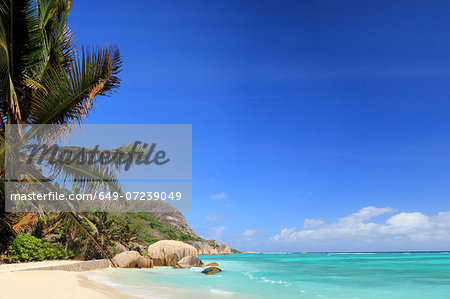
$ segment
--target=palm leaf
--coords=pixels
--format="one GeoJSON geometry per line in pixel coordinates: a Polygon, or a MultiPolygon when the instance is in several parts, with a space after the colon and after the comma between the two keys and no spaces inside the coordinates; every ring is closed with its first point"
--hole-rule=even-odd
{"type": "Polygon", "coordinates": [[[94,107],[94,98],[98,95],[107,95],[119,85],[120,81],[117,76],[121,66],[121,60],[119,52],[116,48],[103,48],[88,50],[82,48],[82,56],[79,61],[72,63],[68,69],[60,68],[49,71],[42,81],[45,91],[37,90],[31,105],[30,118],[31,123],[42,124],[53,124],[80,123],[94,107]]]}
{"type": "Polygon", "coordinates": [[[70,226],[71,225],[76,226],[79,231],[80,231],[94,243],[96,247],[100,249],[105,258],[108,258],[113,266],[116,266],[112,258],[109,253],[105,250],[101,244],[99,244],[95,237],[86,229],[80,220],[77,216],[77,215],[71,212],[65,212],[64,215],[67,219],[70,226]]]}
{"type": "Polygon", "coordinates": [[[15,233],[17,235],[33,230],[38,220],[38,215],[35,213],[26,213],[24,216],[20,217],[18,221],[14,224],[12,225],[12,229],[15,233]]]}

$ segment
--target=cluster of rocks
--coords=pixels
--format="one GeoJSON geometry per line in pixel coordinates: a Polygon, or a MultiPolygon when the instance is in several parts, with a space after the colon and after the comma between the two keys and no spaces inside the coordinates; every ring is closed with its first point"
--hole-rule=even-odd
{"type": "MultiPolygon", "coordinates": [[[[202,255],[213,255],[232,254],[232,250],[226,243],[220,244],[215,240],[200,240],[198,241],[184,241],[184,243],[189,244],[197,250],[197,254],[202,255]]],[[[115,247],[119,252],[119,253],[128,251],[127,249],[123,244],[116,243],[115,247]]],[[[143,245],[135,245],[129,249],[132,250],[137,251],[143,253],[145,250],[143,245]]]]}
{"type": "MultiPolygon", "coordinates": [[[[167,240],[162,240],[150,245],[147,251],[147,254],[143,256],[137,251],[126,251],[118,254],[113,258],[113,262],[116,267],[127,268],[151,268],[155,266],[171,266],[175,269],[197,267],[204,267],[204,263],[198,258],[198,250],[193,246],[179,241],[167,240]]],[[[221,272],[216,262],[206,265],[210,267],[201,272],[209,275],[221,272]]]]}
{"type": "MultiPolygon", "coordinates": [[[[151,217],[153,217],[176,228],[184,234],[190,236],[198,241],[187,241],[183,242],[170,240],[161,240],[149,246],[147,250],[141,245],[136,245],[128,251],[126,247],[118,243],[116,244],[116,248],[120,253],[114,257],[113,261],[116,266],[126,268],[151,268],[155,266],[170,266],[177,268],[203,267],[204,263],[198,258],[197,254],[205,255],[231,254],[233,250],[226,244],[220,244],[215,240],[205,240],[199,237],[189,226],[183,214],[167,202],[155,201],[148,211],[151,217]]],[[[207,266],[205,274],[213,274],[221,271],[216,263],[207,266]]],[[[168,237],[161,234],[153,237],[162,238],[168,237]]]]}
{"type": "Polygon", "coordinates": [[[154,266],[176,266],[180,268],[185,268],[181,264],[177,264],[180,262],[188,267],[196,267],[199,263],[204,264],[197,258],[197,251],[194,247],[182,242],[170,240],[163,240],[155,243],[149,246],[148,250],[147,255],[151,257],[154,263],[154,266]],[[192,264],[188,263],[191,262],[192,264]]]}
{"type": "Polygon", "coordinates": [[[116,267],[125,268],[152,268],[153,266],[153,262],[151,258],[146,255],[145,256],[141,256],[138,251],[125,251],[123,252],[118,254],[113,258],[113,262],[116,267]]]}
{"type": "MultiPolygon", "coordinates": [[[[224,244],[219,245],[216,240],[205,240],[199,237],[194,231],[188,224],[183,214],[177,209],[168,203],[167,202],[155,201],[148,209],[149,214],[153,217],[164,223],[166,223],[176,228],[184,234],[190,236],[198,241],[184,241],[197,249],[198,254],[203,255],[230,254],[233,252],[228,245],[224,244]]],[[[153,237],[164,238],[164,236],[159,236],[157,235],[153,237]]]]}
{"type": "Polygon", "coordinates": [[[209,255],[228,254],[232,254],[232,251],[230,247],[226,244],[220,244],[215,240],[200,240],[198,241],[185,241],[186,244],[187,242],[190,246],[191,245],[197,249],[198,254],[203,255],[209,255]]]}

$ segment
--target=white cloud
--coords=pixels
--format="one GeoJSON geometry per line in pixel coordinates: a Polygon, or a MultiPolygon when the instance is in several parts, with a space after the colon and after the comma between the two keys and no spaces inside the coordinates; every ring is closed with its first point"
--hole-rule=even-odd
{"type": "Polygon", "coordinates": [[[303,227],[306,228],[312,228],[317,227],[325,223],[324,222],[324,221],[320,219],[310,219],[306,218],[304,221],[303,227]]]}
{"type": "Polygon", "coordinates": [[[243,241],[253,241],[260,237],[264,235],[266,233],[262,230],[254,229],[247,229],[241,234],[239,238],[243,241]]]}
{"type": "Polygon", "coordinates": [[[265,231],[264,230],[256,229],[246,229],[244,232],[236,237],[235,241],[238,242],[239,246],[242,246],[242,248],[248,249],[249,246],[253,248],[254,246],[264,239],[265,240],[267,240],[265,231]]]}
{"type": "Polygon", "coordinates": [[[213,227],[209,230],[208,237],[205,239],[214,239],[219,241],[220,242],[224,231],[226,230],[226,226],[221,226],[219,227],[213,227]]]}
{"type": "Polygon", "coordinates": [[[227,199],[228,197],[226,193],[225,192],[221,192],[221,193],[211,195],[210,198],[210,199],[217,200],[227,199]]]}
{"type": "Polygon", "coordinates": [[[338,246],[349,248],[352,246],[361,246],[361,244],[367,244],[387,250],[403,247],[425,248],[432,249],[426,246],[438,246],[450,243],[450,211],[445,212],[441,212],[434,216],[428,216],[418,212],[403,212],[393,215],[384,222],[379,223],[373,222],[374,218],[381,215],[394,212],[395,210],[391,208],[366,207],[352,214],[341,218],[336,222],[332,223],[326,223],[317,219],[305,219],[303,229],[298,230],[294,227],[281,229],[280,233],[270,239],[279,243],[290,244],[298,248],[312,247],[327,250],[328,247],[336,248],[338,246]]]}

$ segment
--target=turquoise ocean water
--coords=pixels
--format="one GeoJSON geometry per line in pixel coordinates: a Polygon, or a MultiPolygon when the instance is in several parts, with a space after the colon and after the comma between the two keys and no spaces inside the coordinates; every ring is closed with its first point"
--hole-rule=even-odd
{"type": "Polygon", "coordinates": [[[177,270],[166,267],[161,267],[150,269],[115,269],[90,272],[86,274],[89,278],[129,293],[148,298],[350,298],[450,298],[450,253],[333,253],[307,254],[241,254],[214,256],[199,256],[206,263],[217,262],[224,271],[218,275],[207,276],[200,273],[201,268],[181,269],[177,270]]]}

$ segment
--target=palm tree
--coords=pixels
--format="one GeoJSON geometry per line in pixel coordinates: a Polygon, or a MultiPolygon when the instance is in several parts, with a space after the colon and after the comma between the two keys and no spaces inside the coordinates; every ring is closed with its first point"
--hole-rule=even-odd
{"type": "MultiPolygon", "coordinates": [[[[72,0],[0,0],[0,190],[1,194],[0,205],[0,254],[13,234],[24,230],[37,221],[35,216],[20,217],[12,216],[4,212],[5,160],[5,136],[6,126],[10,124],[54,124],[78,126],[94,108],[96,96],[110,95],[120,84],[120,80],[117,76],[121,68],[121,57],[117,48],[112,46],[93,48],[86,48],[77,44],[67,24],[68,16],[72,5],[72,0]]],[[[82,215],[75,213],[64,214],[65,221],[77,226],[83,232],[82,215]]],[[[85,229],[86,235],[92,238],[91,234],[85,229]]],[[[58,136],[64,132],[52,132],[58,136]]]]}

